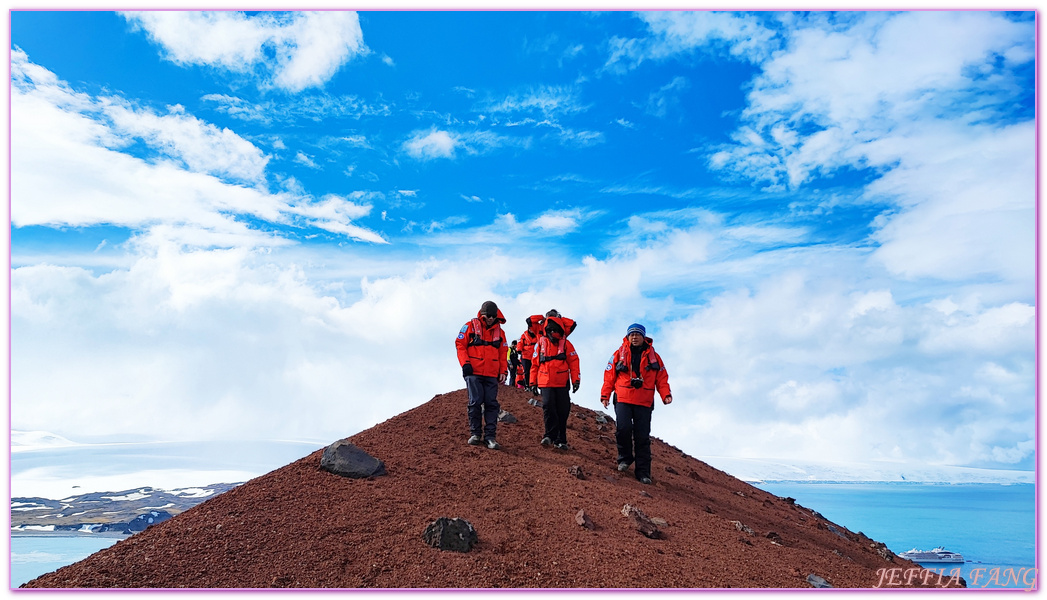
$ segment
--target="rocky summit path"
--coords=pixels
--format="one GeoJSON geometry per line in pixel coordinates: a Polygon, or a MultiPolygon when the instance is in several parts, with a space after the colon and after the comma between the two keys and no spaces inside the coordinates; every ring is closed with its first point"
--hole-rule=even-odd
{"type": "MultiPolygon", "coordinates": [[[[466,392],[448,392],[348,439],[352,443],[385,463],[387,476],[351,480],[319,469],[322,450],[235,488],[80,561],[29,582],[22,587],[243,588],[808,588],[824,584],[839,588],[873,588],[881,581],[882,569],[919,568],[891,554],[882,544],[827,520],[811,510],[748,485],[653,438],[653,485],[643,485],[615,468],[614,424],[598,424],[596,411],[572,406],[568,436],[572,449],[565,451],[540,446],[543,429],[541,409],[528,404],[528,392],[502,387],[498,399],[517,422],[499,424],[500,451],[467,445],[466,392]],[[478,542],[469,552],[440,551],[422,541],[426,526],[441,517],[465,519],[475,528],[478,542]]],[[[660,420],[677,417],[659,405],[654,414],[654,433],[660,420]]]]}

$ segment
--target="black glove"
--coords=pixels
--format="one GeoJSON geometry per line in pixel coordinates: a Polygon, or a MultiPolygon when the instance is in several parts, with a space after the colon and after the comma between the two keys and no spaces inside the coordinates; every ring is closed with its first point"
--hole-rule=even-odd
{"type": "Polygon", "coordinates": [[[471,363],[467,363],[462,366],[462,371],[463,377],[473,376],[473,369],[471,363]]]}
{"type": "Polygon", "coordinates": [[[536,396],[540,395],[540,393],[539,389],[537,385],[532,385],[530,388],[531,393],[536,396]]]}
{"type": "Polygon", "coordinates": [[[572,386],[572,393],[576,393],[578,390],[580,386],[580,381],[575,381],[572,386]]]}

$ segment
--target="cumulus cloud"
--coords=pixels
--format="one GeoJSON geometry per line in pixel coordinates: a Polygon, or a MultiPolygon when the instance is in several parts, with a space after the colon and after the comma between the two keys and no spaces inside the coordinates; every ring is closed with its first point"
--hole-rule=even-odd
{"type": "Polygon", "coordinates": [[[492,151],[505,146],[526,146],[529,142],[525,139],[515,139],[488,131],[452,132],[433,127],[428,130],[416,131],[401,145],[401,149],[414,159],[426,161],[440,158],[455,159],[458,149],[470,155],[477,155],[492,151]]]}
{"type": "Polygon", "coordinates": [[[460,144],[457,138],[448,132],[433,128],[426,132],[417,132],[402,145],[403,149],[412,157],[421,160],[428,160],[436,158],[454,158],[456,149],[460,144]]]}
{"type": "MultiPolygon", "coordinates": [[[[77,268],[34,265],[13,270],[14,396],[34,400],[12,404],[16,427],[107,434],[129,430],[175,438],[249,436],[277,439],[337,439],[462,385],[449,342],[482,299],[495,299],[508,317],[508,335],[520,335],[525,315],[553,306],[581,321],[575,342],[582,359],[582,389],[574,401],[596,409],[604,364],[632,321],[645,323],[668,367],[676,401],[656,418],[655,434],[692,454],[815,459],[830,452],[840,460],[901,459],[957,464],[1030,466],[1034,384],[1032,306],[1024,303],[984,304],[976,295],[907,299],[892,293],[889,276],[871,277],[866,248],[778,248],[783,233],[772,224],[747,223],[741,236],[732,220],[700,209],[639,214],[623,222],[611,255],[571,260],[541,244],[542,235],[560,235],[586,221],[590,211],[554,209],[525,222],[505,213],[488,226],[444,235],[439,228],[463,221],[455,216],[432,224],[425,242],[439,246],[440,235],[464,245],[419,264],[413,251],[375,261],[355,249],[276,248],[270,253],[247,249],[188,250],[156,236],[138,241],[133,265],[100,274],[77,268]],[[161,423],[136,408],[145,405],[181,407],[161,423]],[[46,378],[42,369],[57,359],[68,365],[63,378],[46,378]],[[410,377],[402,376],[402,349],[417,349],[410,377]],[[711,291],[697,306],[682,280],[711,291]],[[99,413],[121,415],[121,420],[88,418],[99,413]],[[484,263],[486,277],[475,277],[477,260],[484,263]]],[[[302,213],[310,219],[356,218],[372,209],[366,204],[330,196],[302,213]]]]}
{"type": "Polygon", "coordinates": [[[145,11],[121,13],[131,24],[144,30],[152,41],[163,48],[165,58],[179,65],[202,65],[240,74],[257,69],[263,76],[262,86],[270,86],[292,92],[323,85],[347,62],[355,56],[368,53],[356,13],[347,11],[268,13],[251,16],[238,12],[145,11]]]}

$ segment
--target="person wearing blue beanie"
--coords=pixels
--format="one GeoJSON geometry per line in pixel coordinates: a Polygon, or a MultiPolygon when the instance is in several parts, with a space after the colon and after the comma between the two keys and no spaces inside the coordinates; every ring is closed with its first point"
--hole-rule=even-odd
{"type": "Polygon", "coordinates": [[[642,484],[651,484],[650,426],[654,403],[654,395],[657,390],[665,406],[672,402],[672,396],[664,363],[653,347],[653,340],[646,336],[646,329],[642,324],[633,323],[628,328],[622,344],[611,357],[605,370],[604,381],[600,396],[601,403],[606,408],[613,399],[616,419],[617,469],[624,473],[635,460],[635,476],[642,484]]]}

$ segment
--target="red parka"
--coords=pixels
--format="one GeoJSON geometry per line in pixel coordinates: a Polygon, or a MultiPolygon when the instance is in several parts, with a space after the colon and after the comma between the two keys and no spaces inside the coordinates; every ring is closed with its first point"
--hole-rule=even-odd
{"type": "Polygon", "coordinates": [[[580,383],[579,359],[572,343],[566,338],[574,329],[576,324],[573,320],[563,317],[546,317],[545,328],[551,323],[555,323],[562,329],[563,333],[555,342],[543,328],[543,334],[536,343],[531,357],[532,363],[530,371],[530,385],[536,385],[540,388],[552,388],[565,387],[572,383],[580,383]]]}
{"type": "Polygon", "coordinates": [[[517,349],[520,354],[522,360],[530,361],[533,353],[534,347],[541,335],[545,322],[545,317],[539,314],[528,317],[525,321],[528,327],[520,338],[517,349]]]}
{"type": "Polygon", "coordinates": [[[641,356],[639,376],[632,369],[631,346],[626,336],[621,347],[613,354],[606,367],[600,397],[602,401],[610,399],[612,392],[616,392],[617,402],[652,407],[654,402],[654,394],[656,389],[663,400],[671,394],[667,372],[661,358],[653,348],[652,338],[645,338],[647,347],[641,356]],[[638,388],[632,387],[632,379],[637,377],[643,380],[642,386],[638,388]]]}
{"type": "Polygon", "coordinates": [[[480,376],[498,377],[508,373],[507,354],[504,349],[507,345],[501,325],[507,321],[499,309],[496,319],[492,326],[487,327],[482,314],[478,310],[477,317],[466,323],[461,329],[455,342],[459,362],[462,367],[467,363],[472,364],[473,374],[480,376]]]}

